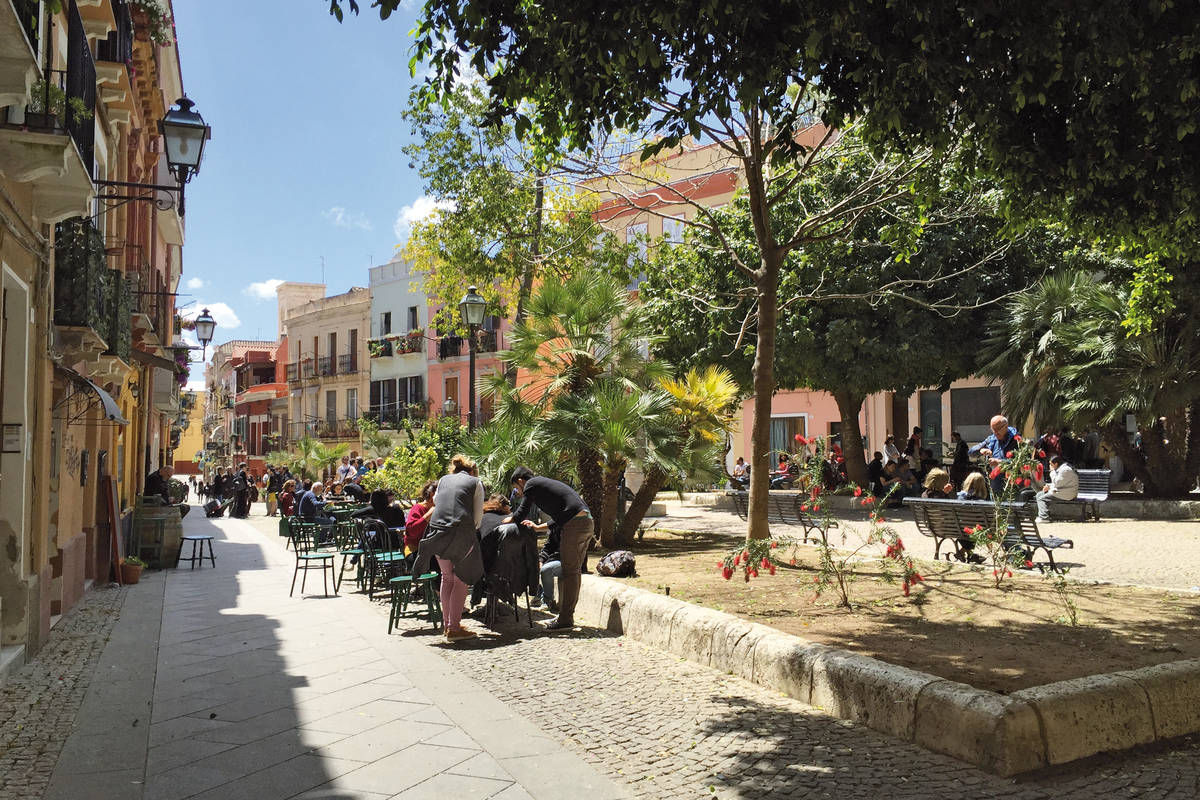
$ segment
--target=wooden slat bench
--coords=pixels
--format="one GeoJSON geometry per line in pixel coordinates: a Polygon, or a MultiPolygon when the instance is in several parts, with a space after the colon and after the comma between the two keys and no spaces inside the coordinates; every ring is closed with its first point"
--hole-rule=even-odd
{"type": "Polygon", "coordinates": [[[1073,540],[1051,537],[1043,537],[1037,529],[1036,512],[1023,503],[1016,502],[996,503],[984,500],[957,500],[910,497],[903,500],[904,504],[912,509],[918,530],[935,540],[935,559],[939,558],[941,545],[948,540],[953,544],[954,551],[946,554],[947,559],[967,560],[971,548],[964,546],[970,541],[963,529],[981,525],[986,528],[993,528],[997,523],[998,514],[1008,513],[1007,530],[1004,542],[1006,550],[1019,551],[1030,561],[1039,549],[1045,552],[1051,569],[1059,571],[1053,557],[1053,550],[1060,548],[1073,548],[1073,540]]]}
{"type": "MultiPolygon", "coordinates": [[[[781,524],[803,527],[803,542],[825,540],[825,532],[822,521],[800,508],[802,504],[807,504],[811,498],[807,495],[772,492],[768,496],[768,523],[781,524]]],[[[727,491],[726,494],[731,497],[738,515],[744,520],[748,519],[748,491],[727,491]]],[[[831,521],[828,527],[837,527],[837,521],[831,521]]]]}
{"type": "Polygon", "coordinates": [[[1052,499],[1051,508],[1055,505],[1064,505],[1079,504],[1081,512],[1080,521],[1087,521],[1089,506],[1094,520],[1099,521],[1099,504],[1109,499],[1111,480],[1111,469],[1078,469],[1079,487],[1077,497],[1072,500],[1052,499]]]}

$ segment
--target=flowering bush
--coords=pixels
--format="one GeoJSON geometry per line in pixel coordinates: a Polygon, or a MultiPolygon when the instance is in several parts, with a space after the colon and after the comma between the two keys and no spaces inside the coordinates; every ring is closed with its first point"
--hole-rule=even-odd
{"type": "Polygon", "coordinates": [[[1032,553],[1007,537],[1010,526],[1011,508],[1006,504],[1020,499],[1021,492],[1032,488],[1043,480],[1043,468],[1035,448],[1017,435],[1015,448],[1005,453],[1005,459],[992,466],[989,474],[994,486],[1002,481],[1002,487],[995,495],[994,521],[992,525],[964,528],[964,534],[971,538],[977,551],[981,551],[991,569],[994,585],[1000,589],[1007,578],[1013,577],[1013,566],[1033,567],[1032,553]]]}

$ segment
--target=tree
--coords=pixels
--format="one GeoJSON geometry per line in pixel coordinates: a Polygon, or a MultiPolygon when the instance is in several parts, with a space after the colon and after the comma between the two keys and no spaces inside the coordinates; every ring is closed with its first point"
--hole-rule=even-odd
{"type": "MultiPolygon", "coordinates": [[[[503,0],[430,0],[420,13],[415,60],[429,63],[426,95],[444,93],[469,68],[487,81],[490,119],[514,119],[518,134],[534,120],[541,134],[585,146],[596,132],[634,126],[661,111],[661,101],[683,85],[683,100],[655,123],[668,147],[713,119],[728,118],[731,106],[779,110],[775,141],[791,141],[802,109],[787,110],[788,89],[799,74],[821,86],[829,97],[821,119],[837,128],[861,116],[877,142],[940,147],[957,134],[969,134],[971,161],[1002,182],[1015,219],[1063,216],[1078,228],[1140,243],[1151,250],[1132,277],[1130,320],[1144,327],[1148,314],[1169,311],[1172,273],[1153,257],[1152,250],[1187,259],[1194,251],[1200,210],[1200,165],[1194,157],[1200,132],[1194,109],[1200,89],[1200,50],[1194,46],[1200,13],[1196,3],[1049,0],[1002,11],[992,0],[934,0],[912,7],[876,0],[835,8],[819,0],[791,0],[748,7],[707,0],[661,4],[618,0],[564,4],[503,0]]],[[[385,19],[401,0],[373,0],[385,19]]],[[[330,12],[341,19],[342,0],[331,0],[330,12]]]]}
{"type": "Polygon", "coordinates": [[[997,320],[989,343],[987,373],[1002,379],[1006,404],[1017,415],[1033,414],[1040,426],[1065,421],[1080,427],[1099,427],[1121,457],[1126,470],[1142,481],[1145,494],[1154,497],[1187,497],[1200,475],[1200,315],[1195,284],[1178,293],[1178,307],[1150,331],[1127,336],[1120,325],[1128,304],[1128,286],[1119,263],[1104,271],[1094,270],[1051,276],[1013,300],[1007,314],[997,320]],[[1142,427],[1142,449],[1134,449],[1125,429],[1125,416],[1133,413],[1142,427]]]}
{"type": "MultiPolygon", "coordinates": [[[[1060,261],[1068,244],[1052,230],[1034,229],[1013,240],[1003,236],[998,195],[989,186],[950,169],[940,174],[930,170],[926,197],[902,196],[867,211],[839,238],[814,242],[787,257],[781,271],[775,379],[778,388],[825,390],[833,395],[840,411],[842,445],[849,478],[862,486],[868,482],[859,415],[865,397],[880,390],[909,394],[920,386],[947,387],[952,380],[970,375],[978,365],[979,335],[1001,309],[994,301],[1028,285],[1060,261]]],[[[753,387],[754,340],[758,327],[746,281],[732,268],[712,232],[697,230],[691,247],[661,247],[641,292],[654,316],[673,333],[658,346],[660,355],[679,366],[721,364],[728,367],[746,393],[753,387]]],[[[782,220],[837,206],[875,165],[874,155],[850,146],[842,158],[825,160],[777,210],[782,220]]],[[[745,200],[733,203],[722,228],[738,248],[752,248],[752,220],[745,200]]]]}

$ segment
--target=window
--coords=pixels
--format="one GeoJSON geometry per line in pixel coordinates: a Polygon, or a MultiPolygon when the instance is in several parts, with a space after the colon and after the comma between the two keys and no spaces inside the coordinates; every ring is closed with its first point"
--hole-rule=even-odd
{"type": "Polygon", "coordinates": [[[418,308],[417,306],[410,306],[408,309],[408,331],[417,330],[420,326],[418,308]]]}
{"type": "Polygon", "coordinates": [[[425,397],[423,383],[423,376],[419,375],[400,379],[401,385],[401,398],[405,406],[415,406],[423,409],[425,406],[425,397]]]}
{"type": "Polygon", "coordinates": [[[346,389],[346,418],[352,420],[358,418],[359,414],[357,403],[357,389],[346,389]]]}
{"type": "Polygon", "coordinates": [[[337,394],[335,390],[328,390],[326,393],[326,423],[331,427],[335,425],[337,420],[337,394]]]}
{"type": "Polygon", "coordinates": [[[357,372],[358,366],[358,352],[359,348],[358,339],[358,333],[357,329],[351,329],[348,333],[348,338],[349,372],[357,372]]]}
{"type": "Polygon", "coordinates": [[[445,378],[445,395],[447,400],[451,400],[457,405],[459,402],[459,391],[458,386],[459,382],[457,376],[454,376],[445,378]]]}
{"type": "Polygon", "coordinates": [[[663,239],[673,245],[683,243],[684,217],[680,216],[678,217],[664,217],[662,221],[663,231],[663,239]]]}
{"type": "Polygon", "coordinates": [[[383,336],[391,333],[391,312],[383,312],[380,317],[379,335],[383,336]]]}
{"type": "MultiPolygon", "coordinates": [[[[772,417],[770,423],[770,447],[772,451],[796,452],[798,448],[795,436],[807,436],[807,418],[803,415],[798,416],[778,417],[772,417]]],[[[778,456],[772,455],[772,464],[778,456]]]]}

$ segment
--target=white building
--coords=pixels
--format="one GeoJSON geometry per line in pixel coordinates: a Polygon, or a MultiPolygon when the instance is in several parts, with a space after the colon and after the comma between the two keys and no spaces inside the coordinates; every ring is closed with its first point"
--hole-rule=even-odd
{"type": "Polygon", "coordinates": [[[427,409],[427,385],[428,381],[426,335],[428,323],[428,303],[421,285],[422,276],[411,271],[411,265],[398,256],[390,262],[370,269],[369,286],[371,297],[370,336],[368,343],[370,382],[368,413],[385,426],[393,426],[399,418],[406,416],[424,417],[427,409]]]}

